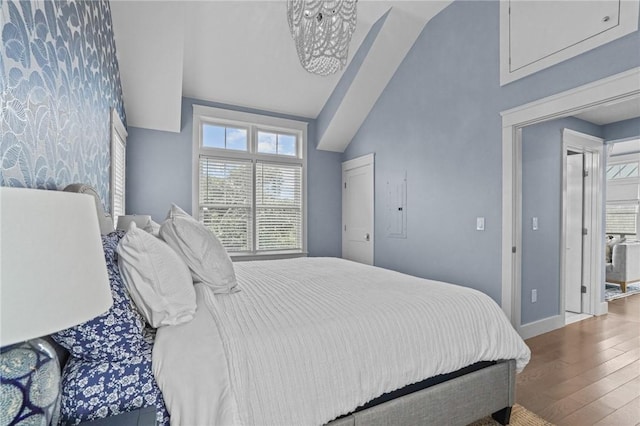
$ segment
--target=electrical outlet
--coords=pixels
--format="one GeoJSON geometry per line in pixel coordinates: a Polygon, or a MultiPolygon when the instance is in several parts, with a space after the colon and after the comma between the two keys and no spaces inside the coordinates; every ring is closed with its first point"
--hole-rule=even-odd
{"type": "Polygon", "coordinates": [[[537,230],[539,229],[538,222],[538,217],[533,217],[532,220],[532,230],[536,231],[537,230]]]}
{"type": "Polygon", "coordinates": [[[532,303],[536,303],[537,301],[537,289],[533,289],[531,292],[531,301],[532,303]]]}

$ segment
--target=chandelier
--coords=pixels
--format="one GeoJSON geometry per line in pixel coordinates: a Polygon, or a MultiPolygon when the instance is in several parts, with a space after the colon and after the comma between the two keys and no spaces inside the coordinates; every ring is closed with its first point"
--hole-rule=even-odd
{"type": "Polygon", "coordinates": [[[289,26],[301,64],[309,72],[325,76],[335,73],[346,65],[349,45],[356,23],[356,6],[357,0],[287,0],[287,14],[289,26]]]}

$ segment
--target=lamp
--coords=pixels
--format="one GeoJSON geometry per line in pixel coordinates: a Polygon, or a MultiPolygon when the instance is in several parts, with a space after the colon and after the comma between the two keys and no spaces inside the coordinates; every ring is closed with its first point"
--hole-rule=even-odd
{"type": "Polygon", "coordinates": [[[122,230],[128,230],[130,223],[135,222],[138,228],[143,229],[149,226],[151,222],[151,215],[124,215],[118,217],[117,225],[117,229],[122,230]]]}
{"type": "Polygon", "coordinates": [[[309,72],[325,76],[334,73],[346,65],[350,40],[356,25],[356,6],[357,0],[287,0],[287,14],[289,26],[301,64],[309,72]]]}
{"type": "Polygon", "coordinates": [[[56,418],[60,391],[60,369],[54,349],[45,340],[37,338],[81,323],[107,311],[113,303],[101,241],[95,202],[90,195],[56,191],[0,187],[0,345],[1,349],[0,360],[0,424],[48,424],[56,418]]]}

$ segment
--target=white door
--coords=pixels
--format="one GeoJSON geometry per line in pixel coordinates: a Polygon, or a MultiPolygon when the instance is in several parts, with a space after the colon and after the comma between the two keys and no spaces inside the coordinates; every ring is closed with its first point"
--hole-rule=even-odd
{"type": "Polygon", "coordinates": [[[583,174],[584,155],[568,153],[566,174],[567,180],[566,207],[566,239],[565,270],[565,310],[572,312],[581,313],[581,296],[583,261],[583,183],[584,179],[583,174]]]}
{"type": "Polygon", "coordinates": [[[342,247],[342,257],[351,260],[366,264],[373,265],[374,229],[374,156],[372,154],[347,161],[342,164],[343,189],[342,206],[342,226],[343,230],[342,247]]]}
{"type": "Polygon", "coordinates": [[[602,183],[604,179],[603,156],[603,139],[568,129],[563,129],[563,216],[562,246],[563,253],[562,266],[563,270],[562,295],[565,300],[564,306],[566,311],[594,314],[603,311],[601,299],[604,258],[603,249],[604,245],[603,236],[604,228],[602,183]],[[576,155],[567,155],[571,152],[580,153],[576,155]],[[577,264],[582,268],[579,272],[577,264]]]}

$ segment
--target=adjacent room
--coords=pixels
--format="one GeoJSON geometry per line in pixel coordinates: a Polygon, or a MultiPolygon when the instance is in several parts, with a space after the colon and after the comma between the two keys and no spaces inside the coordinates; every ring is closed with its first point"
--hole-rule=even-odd
{"type": "Polygon", "coordinates": [[[484,0],[233,0],[0,0],[0,424],[187,425],[640,425],[640,0],[484,0]]]}

